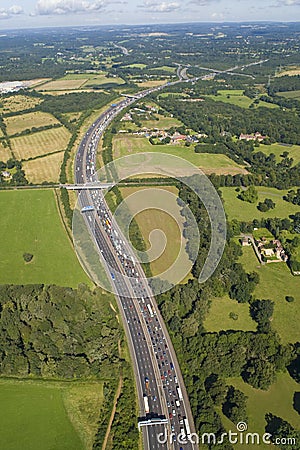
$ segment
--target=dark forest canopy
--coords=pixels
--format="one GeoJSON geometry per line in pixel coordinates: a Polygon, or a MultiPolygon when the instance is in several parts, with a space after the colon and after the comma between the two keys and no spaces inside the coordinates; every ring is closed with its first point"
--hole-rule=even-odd
{"type": "Polygon", "coordinates": [[[115,317],[114,311],[110,308],[107,294],[101,294],[100,290],[90,291],[86,286],[82,285],[76,290],[57,286],[33,285],[21,286],[1,285],[0,293],[0,376],[18,376],[22,377],[31,376],[51,378],[91,378],[110,377],[120,364],[118,353],[118,341],[122,336],[122,331],[115,317]]]}

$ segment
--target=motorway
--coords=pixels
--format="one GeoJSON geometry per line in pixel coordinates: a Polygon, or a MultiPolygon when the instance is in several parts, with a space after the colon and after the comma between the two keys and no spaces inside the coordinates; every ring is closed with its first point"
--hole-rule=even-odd
{"type": "MultiPolygon", "coordinates": [[[[84,190],[79,193],[79,203],[83,218],[99,254],[99,263],[102,262],[118,302],[127,336],[135,373],[139,402],[140,416],[147,420],[152,419],[151,425],[141,427],[143,434],[144,450],[172,449],[197,450],[198,446],[190,441],[190,434],[195,431],[188,398],[177,359],[168,333],[140,264],[136,259],[130,244],[126,241],[118,225],[115,221],[107,205],[102,191],[98,189],[84,190]],[[167,442],[159,442],[158,437],[160,433],[167,436],[167,442]],[[168,419],[161,423],[153,424],[154,419],[168,419]]],[[[120,111],[132,103],[160,87],[138,93],[134,98],[126,98],[115,105],[110,106],[89,129],[80,143],[75,160],[75,184],[82,184],[97,181],[96,166],[97,147],[103,132],[120,111]]]]}

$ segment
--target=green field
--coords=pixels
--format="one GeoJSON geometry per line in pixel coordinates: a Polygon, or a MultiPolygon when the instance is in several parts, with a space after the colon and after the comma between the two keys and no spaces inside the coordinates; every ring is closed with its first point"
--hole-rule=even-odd
{"type": "Polygon", "coordinates": [[[97,73],[86,73],[74,74],[70,73],[62,78],[38,86],[37,90],[41,91],[45,91],[50,90],[59,91],[83,89],[91,87],[94,85],[100,86],[109,83],[124,84],[124,79],[117,77],[106,77],[106,72],[99,72],[97,73]]]}
{"type": "Polygon", "coordinates": [[[183,126],[182,122],[181,122],[175,118],[170,117],[166,117],[162,115],[158,114],[154,115],[159,119],[158,121],[154,119],[152,120],[141,120],[142,124],[143,127],[147,127],[149,129],[154,129],[156,128],[160,130],[164,129],[168,129],[172,127],[178,127],[183,126]]]}
{"type": "Polygon", "coordinates": [[[299,99],[300,97],[300,90],[296,90],[294,91],[278,92],[277,95],[284,96],[285,98],[292,99],[299,99]]]}
{"type": "MultiPolygon", "coordinates": [[[[255,389],[248,384],[244,382],[239,378],[230,378],[226,380],[228,384],[231,384],[248,396],[247,404],[248,418],[248,432],[253,433],[259,433],[261,437],[265,432],[265,414],[270,412],[284,419],[297,429],[299,429],[299,414],[293,409],[293,396],[295,391],[299,391],[299,385],[290,377],[288,373],[279,373],[277,376],[277,381],[272,385],[268,391],[263,391],[255,389]]],[[[238,450],[246,450],[244,449],[255,450],[259,449],[266,450],[271,446],[266,444],[261,443],[260,445],[233,445],[238,450]]],[[[228,419],[222,415],[222,421],[226,429],[236,431],[235,425],[228,419]]]]}
{"type": "Polygon", "coordinates": [[[135,63],[128,65],[122,67],[127,68],[134,68],[143,69],[147,67],[147,65],[142,63],[135,63]]]}
{"type": "Polygon", "coordinates": [[[23,162],[23,168],[25,172],[26,178],[29,183],[40,184],[38,183],[49,182],[59,183],[59,178],[60,170],[63,160],[64,152],[59,152],[44,157],[31,160],[23,162]]]}
{"type": "Polygon", "coordinates": [[[6,98],[1,99],[1,103],[0,110],[1,113],[5,113],[18,112],[24,110],[33,108],[40,103],[41,103],[42,100],[38,98],[29,97],[25,95],[13,95],[6,98]]]}
{"type": "Polygon", "coordinates": [[[37,128],[50,125],[59,124],[59,121],[55,117],[50,114],[38,111],[33,112],[20,115],[12,116],[5,119],[5,123],[7,127],[7,131],[8,135],[13,135],[21,132],[27,129],[31,129],[33,127],[37,128]]]}
{"type": "Polygon", "coordinates": [[[218,94],[216,95],[209,95],[208,97],[212,98],[212,99],[217,101],[221,101],[225,103],[229,103],[235,105],[245,108],[249,108],[249,106],[253,103],[253,99],[250,99],[250,98],[243,95],[244,90],[218,90],[218,94]]]}
{"type": "Polygon", "coordinates": [[[156,67],[149,70],[154,71],[164,71],[164,72],[166,71],[171,73],[175,73],[177,69],[175,68],[177,67],[167,66],[159,66],[161,67],[156,67]]]}
{"type": "Polygon", "coordinates": [[[148,139],[129,135],[119,136],[114,138],[113,144],[114,158],[141,152],[152,152],[169,154],[183,158],[197,166],[203,168],[204,172],[208,168],[210,172],[233,173],[243,173],[244,169],[240,166],[231,160],[225,155],[221,154],[195,153],[193,147],[188,147],[177,145],[151,145],[148,139]]]}
{"type": "MultiPolygon", "coordinates": [[[[181,244],[185,249],[185,241],[182,236],[183,230],[183,220],[176,200],[178,195],[178,190],[174,187],[169,187],[133,188],[120,188],[120,192],[125,200],[128,196],[127,203],[130,211],[140,211],[135,217],[146,246],[147,251],[151,248],[152,253],[160,256],[155,258],[150,264],[152,273],[155,277],[167,270],[176,260],[180,251],[181,244]],[[165,248],[163,239],[156,237],[150,242],[149,238],[152,231],[159,229],[165,234],[167,241],[165,248]],[[156,202],[156,208],[150,208],[143,210],[147,205],[152,204],[152,200],[155,195],[156,202]],[[164,197],[163,191],[170,192],[173,196],[164,197]],[[141,192],[140,196],[134,194],[141,192]],[[160,254],[161,248],[165,250],[160,254]],[[131,194],[135,196],[130,199],[131,194]]],[[[177,267],[172,270],[171,278],[166,278],[171,282],[175,280],[178,281],[178,275],[182,267],[189,267],[190,264],[188,256],[184,250],[177,267]]]]}
{"type": "Polygon", "coordinates": [[[255,152],[262,152],[268,155],[272,153],[274,153],[276,157],[276,161],[279,162],[283,159],[279,156],[285,151],[289,153],[289,158],[293,158],[294,162],[293,165],[298,164],[300,161],[300,146],[298,145],[293,145],[289,146],[281,145],[279,143],[275,143],[270,145],[265,145],[261,144],[260,147],[254,149],[255,152]]]}
{"type": "Polygon", "coordinates": [[[1,448],[7,450],[65,450],[83,450],[92,448],[93,439],[96,429],[96,425],[99,408],[103,399],[103,383],[74,383],[6,380],[2,379],[0,383],[1,421],[0,432],[1,448]]]}
{"type": "Polygon", "coordinates": [[[38,156],[44,155],[55,152],[64,150],[67,146],[71,135],[68,129],[62,126],[63,127],[49,129],[44,131],[36,132],[31,134],[18,137],[11,139],[11,143],[12,149],[16,157],[20,160],[24,160],[38,156]]]}
{"type": "Polygon", "coordinates": [[[19,190],[13,191],[0,192],[0,206],[1,212],[0,223],[2,235],[2,243],[0,249],[0,284],[20,284],[41,283],[75,287],[81,282],[90,284],[89,278],[85,274],[78,261],[75,253],[67,236],[58,213],[53,190],[19,190]],[[24,252],[29,252],[35,256],[30,263],[25,263],[23,259],[24,252]]]}
{"type": "Polygon", "coordinates": [[[254,297],[261,299],[271,299],[274,303],[274,311],[272,323],[272,328],[276,330],[279,334],[283,343],[300,341],[300,332],[299,321],[294,318],[300,317],[300,299],[299,295],[300,283],[300,277],[293,276],[286,263],[273,263],[260,265],[254,253],[252,247],[243,247],[243,254],[240,261],[247,272],[255,271],[259,274],[260,280],[254,291],[254,297]],[[289,304],[285,299],[286,296],[294,296],[295,301],[289,304]]]}
{"type": "Polygon", "coordinates": [[[232,104],[244,108],[248,108],[252,103],[254,107],[278,108],[278,105],[277,105],[259,100],[258,104],[253,103],[255,100],[248,97],[243,94],[244,90],[237,90],[230,89],[226,90],[218,90],[217,95],[207,95],[214,100],[232,104]]]}
{"type": "Polygon", "coordinates": [[[236,302],[236,301],[231,299],[227,296],[220,298],[213,298],[211,306],[207,318],[205,319],[204,326],[207,332],[218,332],[222,330],[231,330],[254,331],[256,328],[256,324],[251,318],[249,312],[249,305],[236,302]],[[237,315],[237,319],[232,319],[228,314],[233,313],[237,315]]]}
{"type": "Polygon", "coordinates": [[[240,221],[251,221],[255,218],[270,217],[286,218],[290,215],[300,211],[300,207],[292,204],[283,200],[282,196],[286,194],[287,191],[275,189],[276,188],[260,187],[256,187],[258,194],[258,201],[262,202],[267,198],[271,198],[275,203],[275,208],[263,213],[257,209],[257,204],[248,203],[237,198],[238,194],[233,187],[223,187],[221,189],[223,198],[225,202],[225,211],[227,214],[229,220],[236,219],[240,221]]]}

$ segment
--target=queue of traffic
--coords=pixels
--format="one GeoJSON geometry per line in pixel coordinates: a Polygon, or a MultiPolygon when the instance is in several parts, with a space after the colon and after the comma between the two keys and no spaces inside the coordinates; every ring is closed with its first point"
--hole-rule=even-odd
{"type": "MultiPolygon", "coordinates": [[[[189,441],[190,433],[190,428],[185,408],[184,400],[164,332],[152,301],[150,288],[139,263],[135,262],[135,256],[112,215],[106,203],[102,191],[96,189],[89,191],[90,204],[85,203],[81,211],[86,214],[92,228],[92,220],[100,224],[113,251],[118,264],[110,266],[103,253],[103,249],[99,248],[105,262],[108,267],[112,283],[116,285],[121,276],[125,279],[134,294],[133,298],[122,298],[122,309],[137,310],[139,316],[127,314],[127,321],[130,326],[139,330],[136,334],[137,338],[148,347],[153,356],[160,378],[156,380],[156,384],[162,387],[164,406],[168,412],[168,416],[174,448],[178,448],[176,440],[179,433],[189,441]]],[[[86,134],[79,148],[77,163],[75,170],[75,178],[78,183],[97,181],[96,164],[97,149],[100,138],[107,126],[119,112],[131,103],[156,89],[150,89],[133,98],[127,98],[121,102],[113,105],[97,120],[86,134]]],[[[157,415],[157,387],[151,386],[151,382],[146,374],[141,382],[144,386],[143,400],[145,416],[157,415]]]]}

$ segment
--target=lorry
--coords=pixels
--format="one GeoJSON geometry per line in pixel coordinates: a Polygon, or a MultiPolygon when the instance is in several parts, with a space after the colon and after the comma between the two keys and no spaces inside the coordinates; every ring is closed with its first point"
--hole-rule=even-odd
{"type": "Polygon", "coordinates": [[[176,390],[177,388],[177,392],[178,394],[179,400],[183,400],[182,392],[179,386],[177,386],[176,390]]]}
{"type": "Polygon", "coordinates": [[[150,410],[149,407],[148,396],[145,394],[144,393],[143,400],[144,398],[144,403],[145,413],[148,414],[150,410]]]}
{"type": "Polygon", "coordinates": [[[153,317],[154,315],[152,308],[150,304],[147,304],[147,307],[149,311],[150,317],[153,317]]]}

